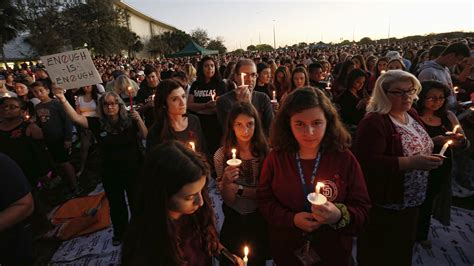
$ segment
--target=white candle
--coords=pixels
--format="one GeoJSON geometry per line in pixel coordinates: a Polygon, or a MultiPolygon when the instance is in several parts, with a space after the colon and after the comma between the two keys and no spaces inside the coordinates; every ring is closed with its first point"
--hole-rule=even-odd
{"type": "Polygon", "coordinates": [[[213,91],[212,89],[211,94],[212,101],[215,101],[216,93],[214,89],[213,91]]]}
{"type": "Polygon", "coordinates": [[[241,73],[241,86],[244,85],[245,85],[244,78],[246,74],[245,73],[241,73]]]}
{"type": "Polygon", "coordinates": [[[273,101],[274,101],[278,100],[276,98],[276,92],[274,89],[272,93],[273,93],[273,101]]]}
{"type": "Polygon", "coordinates": [[[232,159],[227,160],[227,164],[231,166],[239,167],[240,166],[242,162],[241,160],[236,158],[236,154],[237,150],[234,148],[231,150],[232,154],[232,159]]]}
{"type": "Polygon", "coordinates": [[[453,129],[452,133],[453,131],[453,134],[456,134],[458,129],[460,129],[460,125],[456,125],[453,129]]]}
{"type": "Polygon", "coordinates": [[[328,80],[327,85],[325,89],[327,90],[331,90],[331,82],[329,81],[328,80]]]}
{"type": "Polygon", "coordinates": [[[236,151],[238,151],[234,148],[231,150],[232,154],[232,159],[235,160],[236,158],[236,151]]]}
{"type": "Polygon", "coordinates": [[[192,150],[195,151],[195,143],[193,142],[189,142],[189,144],[192,150]]]}
{"type": "Polygon", "coordinates": [[[307,196],[307,200],[312,203],[310,204],[317,205],[322,205],[326,203],[327,202],[327,198],[324,195],[320,194],[320,189],[325,186],[325,184],[321,182],[317,182],[315,189],[315,192],[311,193],[307,196]]]}
{"type": "Polygon", "coordinates": [[[386,71],[384,70],[382,70],[381,73],[382,74],[386,73],[386,71]]]}
{"type": "Polygon", "coordinates": [[[28,115],[27,113],[25,117],[25,118],[27,122],[30,118],[29,113],[28,115]]]}
{"type": "Polygon", "coordinates": [[[459,89],[458,86],[455,86],[453,89],[454,93],[458,94],[459,93],[459,89]]]}
{"type": "Polygon", "coordinates": [[[451,145],[453,141],[452,140],[448,140],[443,146],[439,154],[440,156],[444,156],[444,154],[449,146],[450,145],[451,145]]]}
{"type": "Polygon", "coordinates": [[[248,262],[248,260],[249,248],[246,246],[245,245],[244,252],[244,256],[243,260],[244,266],[247,266],[248,262]]]}

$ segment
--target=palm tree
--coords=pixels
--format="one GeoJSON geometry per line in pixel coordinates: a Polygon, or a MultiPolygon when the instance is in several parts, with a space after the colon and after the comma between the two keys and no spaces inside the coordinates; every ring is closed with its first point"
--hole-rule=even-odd
{"type": "Polygon", "coordinates": [[[13,2],[13,0],[2,0],[0,3],[0,44],[2,57],[2,61],[6,64],[6,60],[4,52],[4,45],[11,40],[18,36],[18,32],[26,28],[24,21],[20,16],[21,14],[17,6],[13,2]]]}

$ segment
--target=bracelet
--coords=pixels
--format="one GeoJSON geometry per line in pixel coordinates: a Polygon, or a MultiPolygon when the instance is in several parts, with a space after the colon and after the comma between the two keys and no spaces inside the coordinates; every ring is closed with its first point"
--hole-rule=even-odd
{"type": "Polygon", "coordinates": [[[333,224],[330,224],[329,226],[334,229],[339,229],[349,225],[350,221],[350,215],[349,213],[346,205],[341,203],[334,203],[334,204],[341,212],[341,217],[339,221],[333,224]]]}

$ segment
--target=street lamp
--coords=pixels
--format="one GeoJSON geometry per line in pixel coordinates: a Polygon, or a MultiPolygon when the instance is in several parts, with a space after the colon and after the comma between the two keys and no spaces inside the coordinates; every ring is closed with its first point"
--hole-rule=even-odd
{"type": "Polygon", "coordinates": [[[276,44],[275,29],[275,20],[273,20],[273,30],[274,44],[274,48],[276,51],[276,44]]]}

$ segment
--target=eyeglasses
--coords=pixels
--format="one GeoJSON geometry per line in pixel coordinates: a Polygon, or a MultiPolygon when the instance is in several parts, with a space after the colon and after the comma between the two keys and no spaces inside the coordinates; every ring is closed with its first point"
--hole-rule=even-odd
{"type": "Polygon", "coordinates": [[[245,77],[250,77],[251,79],[255,79],[259,76],[258,75],[257,73],[248,73],[242,72],[241,75],[242,73],[245,74],[245,77]]]}
{"type": "Polygon", "coordinates": [[[386,92],[394,95],[400,97],[407,95],[411,96],[416,94],[416,89],[413,88],[413,89],[405,91],[388,91],[386,92]]]}
{"type": "Polygon", "coordinates": [[[5,109],[9,109],[13,110],[21,108],[19,107],[21,106],[13,105],[2,105],[1,108],[5,109]]]}
{"type": "Polygon", "coordinates": [[[103,106],[105,107],[109,107],[110,106],[114,107],[118,105],[118,102],[103,102],[103,106]]]}
{"type": "Polygon", "coordinates": [[[426,101],[432,101],[430,102],[440,101],[444,101],[445,99],[445,97],[426,97],[426,101]]]}

